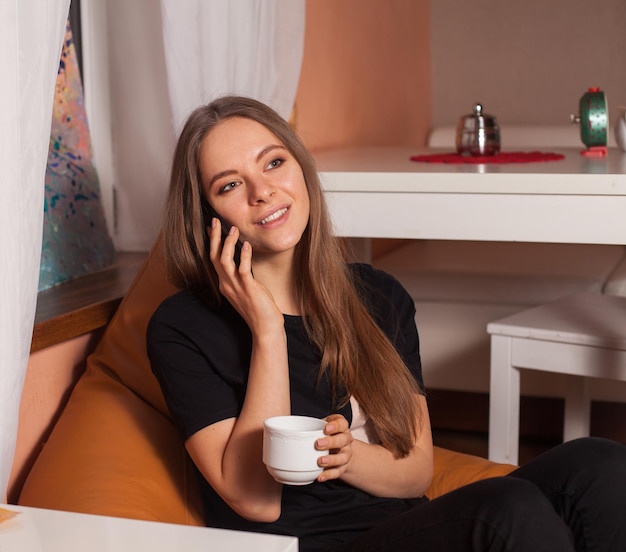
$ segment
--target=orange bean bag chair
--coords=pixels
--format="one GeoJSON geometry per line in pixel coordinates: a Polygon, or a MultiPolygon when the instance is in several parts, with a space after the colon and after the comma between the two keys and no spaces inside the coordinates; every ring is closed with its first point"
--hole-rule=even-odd
{"type": "MultiPolygon", "coordinates": [[[[145,332],[150,317],[162,300],[177,289],[167,281],[162,250],[157,242],[103,335],[94,353],[88,358],[86,370],[77,383],[62,414],[23,485],[18,504],[36,507],[182,524],[203,525],[203,516],[193,468],[171,419],[157,381],[151,371],[145,347],[145,332]]],[[[508,473],[515,467],[493,463],[485,459],[435,447],[434,479],[426,495],[433,498],[472,481],[508,473]]]]}

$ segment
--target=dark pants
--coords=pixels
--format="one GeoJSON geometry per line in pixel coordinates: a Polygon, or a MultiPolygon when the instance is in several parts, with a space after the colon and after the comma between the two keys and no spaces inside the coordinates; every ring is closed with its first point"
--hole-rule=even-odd
{"type": "Polygon", "coordinates": [[[626,551],[626,446],[606,439],[584,438],[558,446],[504,477],[488,479],[461,488],[417,507],[368,531],[342,547],[341,551],[454,551],[516,551],[523,552],[600,551],[613,552],[626,551]]]}

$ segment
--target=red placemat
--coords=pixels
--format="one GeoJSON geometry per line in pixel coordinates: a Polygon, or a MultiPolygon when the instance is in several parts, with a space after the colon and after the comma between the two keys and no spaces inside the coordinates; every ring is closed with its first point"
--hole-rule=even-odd
{"type": "Polygon", "coordinates": [[[496,164],[519,163],[529,163],[554,161],[564,159],[565,155],[549,152],[531,151],[529,152],[500,152],[499,154],[491,156],[477,156],[461,155],[457,153],[442,153],[410,156],[411,161],[433,163],[462,164],[496,164]]]}

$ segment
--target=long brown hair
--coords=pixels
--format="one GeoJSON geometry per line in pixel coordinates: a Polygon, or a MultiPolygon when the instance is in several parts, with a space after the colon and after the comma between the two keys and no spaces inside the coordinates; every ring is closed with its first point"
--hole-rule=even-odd
{"type": "Polygon", "coordinates": [[[330,218],[314,161],[290,125],[271,108],[253,99],[236,96],[225,96],[193,111],[184,126],[175,149],[164,221],[164,244],[169,274],[176,285],[190,290],[215,307],[221,299],[217,275],[209,259],[209,249],[206,227],[210,224],[204,214],[199,157],[200,147],[207,134],[223,120],[233,117],[245,117],[263,125],[274,134],[291,153],[302,169],[310,200],[310,215],[307,227],[295,250],[295,267],[301,310],[310,338],[322,353],[321,372],[329,370],[334,389],[344,388],[355,397],[363,411],[373,423],[380,441],[398,457],[406,456],[410,451],[422,420],[414,397],[419,389],[414,379],[390,341],[373,320],[359,296],[346,263],[340,240],[333,235],[330,218]]]}

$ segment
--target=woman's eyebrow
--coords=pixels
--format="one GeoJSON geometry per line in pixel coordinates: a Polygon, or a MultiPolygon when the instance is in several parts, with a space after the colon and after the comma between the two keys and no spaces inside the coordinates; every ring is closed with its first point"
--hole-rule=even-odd
{"type": "Polygon", "coordinates": [[[285,149],[287,148],[282,145],[274,144],[270,144],[262,149],[257,156],[257,161],[258,161],[264,156],[268,153],[275,149],[287,150],[285,149]]]}
{"type": "Polygon", "coordinates": [[[236,174],[235,170],[230,169],[220,172],[213,176],[209,182],[209,187],[211,187],[212,186],[214,182],[223,177],[231,175],[236,174]]]}

